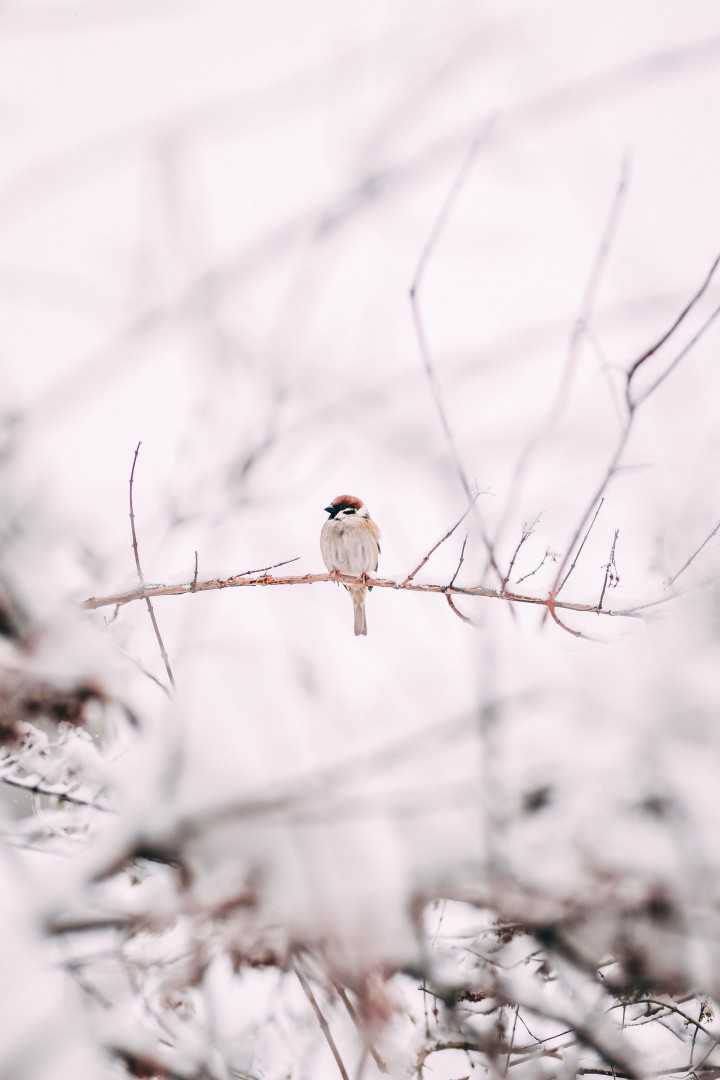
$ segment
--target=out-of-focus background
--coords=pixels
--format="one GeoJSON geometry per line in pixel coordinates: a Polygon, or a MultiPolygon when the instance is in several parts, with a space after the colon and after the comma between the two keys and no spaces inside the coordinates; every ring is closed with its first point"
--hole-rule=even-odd
{"type": "MultiPolygon", "coordinates": [[[[638,396],[669,372],[637,410],[608,488],[600,488],[627,420],[626,373],[698,291],[719,250],[720,17],[715,4],[466,2],[335,4],[50,1],[0,6],[0,415],[4,610],[18,615],[2,654],[9,739],[2,764],[8,927],[17,956],[0,981],[18,1032],[0,1045],[3,1076],[123,1075],[304,1077],[337,1074],[338,1064],[304,992],[303,978],[325,989],[351,1074],[379,1069],[373,1050],[332,995],[342,974],[375,1025],[382,1012],[393,1075],[424,1069],[429,1046],[478,1039],[478,1020],[427,1012],[432,950],[476,913],[524,926],[588,908],[588,949],[598,963],[629,936],[622,906],[651,894],[684,914],[660,942],[647,927],[630,934],[643,978],[697,996],[708,1054],[718,935],[704,932],[718,891],[717,702],[717,538],[667,587],[718,522],[718,324],[705,326],[720,298],[714,281],[666,345],[645,362],[632,385],[638,396]],[[467,485],[480,493],[475,510],[422,569],[417,580],[446,585],[466,550],[457,583],[498,588],[483,538],[490,538],[506,588],[546,597],[597,493],[605,498],[562,597],[589,606],[625,609],[684,593],[633,618],[559,612],[574,636],[532,606],[478,597],[456,597],[465,622],[440,596],[376,589],[368,599],[369,637],[354,639],[350,598],[330,584],[221,590],[156,600],[155,610],[177,685],[173,695],[144,602],[80,614],[78,602],[137,584],[128,517],[128,474],[140,440],[133,497],[144,577],[150,584],[191,581],[221,578],[298,557],[286,573],[323,572],[318,541],[326,503],[341,492],[363,497],[383,533],[380,574],[401,581],[468,507],[467,485]],[[37,699],[14,730],[18,680],[71,692],[91,685],[95,709],[87,725],[37,699]],[[143,917],[111,943],[57,929],[57,919],[111,918],[143,917]],[[252,892],[252,914],[218,930],[211,917],[240,889],[252,892]],[[246,972],[270,932],[284,940],[285,960],[246,972]],[[424,251],[417,301],[433,371],[424,363],[408,294],[424,251]],[[367,979],[392,969],[407,973],[372,996],[367,979]],[[174,950],[197,965],[165,977],[174,950]],[[39,930],[50,919],[61,945],[39,930]]],[[[663,1036],[605,1057],[590,1039],[513,1059],[521,992],[482,984],[498,1001],[486,1025],[500,1041],[484,1060],[455,1047],[426,1064],[434,1076],[456,1076],[479,1063],[528,1075],[575,1075],[586,1051],[629,1075],[675,1065],[663,1036]]],[[[463,981],[468,959],[454,942],[438,961],[441,983],[463,981]]]]}

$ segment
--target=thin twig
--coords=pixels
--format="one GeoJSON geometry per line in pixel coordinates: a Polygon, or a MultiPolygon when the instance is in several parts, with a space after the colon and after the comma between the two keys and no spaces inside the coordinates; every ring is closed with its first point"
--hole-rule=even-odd
{"type": "Polygon", "coordinates": [[[705,333],[720,314],[720,305],[717,305],[697,331],[675,357],[665,370],[660,373],[653,383],[631,403],[634,409],[644,402],[666,379],[691,350],[695,344],[705,333]]]}
{"type": "Polygon", "coordinates": [[[575,568],[587,540],[593,527],[604,502],[604,497],[601,497],[591,521],[566,574],[564,576],[557,587],[552,591],[555,597],[559,594],[575,568]]]}
{"type": "Polygon", "coordinates": [[[504,1071],[506,1075],[510,1066],[510,1062],[513,1051],[516,1030],[518,1019],[519,1007],[516,1003],[515,1009],[514,1020],[512,1030],[511,1037],[506,1059],[504,1071]]]}
{"type": "Polygon", "coordinates": [[[603,584],[598,604],[598,611],[601,611],[608,584],[612,576],[612,584],[615,585],[619,581],[615,560],[615,554],[616,546],[620,531],[616,529],[614,535],[607,564],[605,566],[605,572],[603,584]]]}
{"type": "Polygon", "coordinates": [[[536,518],[531,525],[524,524],[522,529],[520,539],[515,548],[506,573],[501,584],[500,591],[504,592],[511,575],[513,569],[519,552],[523,545],[532,534],[539,518],[536,518]]]}
{"type": "Polygon", "coordinates": [[[412,581],[420,570],[424,567],[434,553],[456,530],[460,526],[472,509],[480,493],[476,493],[471,499],[470,504],[460,518],[451,527],[428,551],[417,565],[407,576],[401,584],[402,588],[412,581]]]}
{"type": "Polygon", "coordinates": [[[160,688],[166,696],[171,697],[171,692],[165,683],[144,666],[141,661],[121,648],[120,651],[130,662],[134,664],[141,673],[160,688]]]}
{"type": "MultiPolygon", "coordinates": [[[[626,383],[626,398],[628,413],[625,424],[620,433],[603,475],[598,485],[587,504],[576,527],[572,538],[560,562],[553,585],[550,591],[551,596],[557,595],[558,583],[562,581],[563,572],[578,539],[596,504],[603,496],[611,480],[619,469],[621,459],[629,439],[637,412],[669,374],[705,334],[714,320],[720,312],[720,305],[711,314],[676,356],[664,373],[637,399],[632,399],[630,391],[632,380],[639,366],[637,362],[630,368],[626,383]]],[[[716,267],[720,264],[720,255],[718,255],[699,290],[692,297],[679,316],[651,349],[647,350],[639,359],[643,361],[653,354],[661,344],[667,342],[690,310],[702,295],[707,287],[716,267]]],[[[551,609],[549,605],[542,619],[544,620],[551,609]]]]}
{"type": "Polygon", "coordinates": [[[525,443],[516,462],[502,514],[492,539],[493,544],[497,545],[506,527],[525,474],[538,447],[550,433],[561,416],[566,404],[578,360],[580,343],[587,335],[594,311],[597,294],[620,219],[628,184],[629,160],[626,154],[622,160],[619,176],[597,248],[595,252],[579,308],[568,339],[565,364],[553,399],[541,427],[525,443]]]}
{"type": "Polygon", "coordinates": [[[445,596],[449,606],[455,615],[459,617],[465,623],[474,627],[478,627],[478,623],[460,611],[453,600],[452,595],[448,592],[445,596]]]}
{"type": "MultiPolygon", "coordinates": [[[[709,286],[720,261],[720,255],[718,253],[699,288],[691,297],[669,328],[643,353],[635,360],[627,371],[625,392],[627,407],[630,412],[640,401],[632,402],[630,391],[632,381],[640,367],[658,351],[671,337],[702,297],[709,286]]],[[[652,392],[653,386],[643,397],[652,392]]]]}
{"type": "Polygon", "coordinates": [[[266,573],[270,570],[291,564],[299,560],[302,556],[297,556],[260,568],[246,570],[237,575],[233,575],[233,577],[245,577],[261,573],[266,573]]]}
{"type": "Polygon", "coordinates": [[[720,530],[720,520],[700,545],[686,561],[683,565],[667,582],[667,587],[671,587],[676,581],[689,567],[706,546],[720,530]]]}
{"type": "Polygon", "coordinates": [[[553,561],[557,558],[557,554],[553,552],[548,548],[547,548],[539,564],[534,569],[518,578],[515,583],[519,584],[538,573],[540,571],[549,557],[553,561]]]}
{"type": "Polygon", "coordinates": [[[307,998],[314,1012],[326,1041],[331,1051],[343,1080],[349,1080],[348,1074],[327,1022],[320,1008],[308,982],[298,967],[294,965],[294,971],[307,998]]]}
{"type": "Polygon", "coordinates": [[[450,588],[454,585],[463,564],[468,537],[466,534],[461,547],[459,560],[455,571],[449,583],[450,588]]]}
{"type": "Polygon", "coordinates": [[[194,552],[194,572],[192,586],[192,591],[194,591],[197,584],[198,576],[198,553],[196,549],[194,552]]]}
{"type": "MultiPolygon", "coordinates": [[[[129,482],[129,514],[130,518],[133,550],[138,579],[141,589],[145,590],[145,581],[140,562],[134,512],[133,494],[134,477],[139,451],[142,444],[139,440],[134,453],[129,482]]],[[[174,688],[175,682],[168,655],[158,625],[150,598],[146,595],[145,600],[153,628],[170,684],[174,688]]]]}

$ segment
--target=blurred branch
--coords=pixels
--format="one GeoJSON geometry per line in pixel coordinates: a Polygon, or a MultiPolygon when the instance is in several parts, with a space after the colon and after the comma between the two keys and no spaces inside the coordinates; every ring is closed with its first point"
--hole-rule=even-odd
{"type": "MultiPolygon", "coordinates": [[[[135,523],[133,496],[134,477],[139,451],[142,444],[138,442],[134,453],[129,482],[129,511],[132,539],[132,545],[137,574],[141,589],[145,590],[145,580],[141,567],[135,523]]],[[[150,597],[146,595],[145,600],[154,632],[171,686],[175,688],[175,682],[168,655],[159,628],[150,597]]]]}
{"type": "MultiPolygon", "coordinates": [[[[471,487],[445,407],[441,387],[436,373],[421,311],[419,293],[428,265],[480,148],[492,132],[493,118],[486,122],[482,131],[474,137],[458,172],[439,209],[419,257],[409,292],[412,316],[420,355],[438,416],[460,481],[467,498],[473,506],[477,497],[473,495],[471,487]]],[[[480,531],[488,553],[488,560],[498,576],[498,580],[502,581],[502,574],[496,562],[493,546],[481,520],[480,531]]]]}
{"type": "Polygon", "coordinates": [[[633,380],[641,365],[663,345],[670,340],[688,314],[704,294],[720,262],[720,254],[714,260],[700,287],[694,294],[666,332],[629,367],[626,378],[626,394],[627,416],[603,475],[587,503],[564,554],[560,559],[554,582],[550,590],[545,618],[549,611],[554,618],[554,599],[565,580],[564,572],[579,539],[597,503],[602,499],[611,480],[617,472],[632,431],[635,419],[641,407],[705,334],[720,314],[720,305],[716,306],[686,344],[676,355],[670,364],[641,395],[634,399],[631,392],[633,380]]]}
{"type": "Polygon", "coordinates": [[[590,328],[597,295],[618,225],[627,190],[629,174],[629,160],[626,156],[622,159],[619,176],[595,254],[593,258],[578,312],[574,321],[567,344],[566,358],[560,380],[546,416],[540,427],[525,443],[516,462],[501,517],[493,536],[493,543],[497,545],[506,527],[525,475],[540,444],[551,432],[559,420],[566,405],[579,357],[580,347],[590,328]]]}
{"type": "Polygon", "coordinates": [[[105,813],[113,813],[110,807],[101,803],[74,793],[71,788],[76,785],[52,783],[35,774],[21,776],[14,773],[2,773],[0,775],[0,782],[13,787],[25,790],[29,793],[54,798],[61,802],[65,802],[79,807],[90,808],[105,813]]]}
{"type": "Polygon", "coordinates": [[[677,580],[689,567],[706,546],[720,530],[720,520],[700,545],[686,561],[683,565],[667,582],[668,587],[672,586],[677,580]]]}
{"type": "MultiPolygon", "coordinates": [[[[630,389],[632,382],[639,368],[659,350],[679,327],[705,293],[711,282],[715,272],[720,262],[720,253],[710,266],[705,278],[696,292],[685,305],[675,320],[665,332],[643,353],[635,360],[626,373],[626,405],[630,412],[640,401],[633,403],[630,396],[630,389]]],[[[647,396],[655,387],[651,387],[643,396],[647,396]]]]}
{"type": "Polygon", "coordinates": [[[324,1037],[331,1051],[343,1080],[349,1080],[348,1074],[327,1022],[307,980],[298,967],[294,966],[294,970],[300,984],[315,1014],[324,1037]]]}

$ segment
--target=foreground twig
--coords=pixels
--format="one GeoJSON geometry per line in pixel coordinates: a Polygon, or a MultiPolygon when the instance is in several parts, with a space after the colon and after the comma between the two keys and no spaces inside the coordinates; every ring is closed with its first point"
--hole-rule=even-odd
{"type": "Polygon", "coordinates": [[[328,1024],[317,1002],[309,983],[299,968],[295,966],[294,971],[307,998],[315,1014],[324,1037],[331,1051],[343,1080],[350,1080],[347,1071],[331,1032],[328,1024]]]}
{"type": "MultiPolygon", "coordinates": [[[[141,588],[145,590],[145,581],[140,562],[134,512],[133,495],[134,475],[140,448],[142,444],[138,442],[134,453],[129,482],[129,511],[132,539],[132,545],[138,578],[141,588]]],[[[145,600],[155,636],[158,644],[170,684],[174,688],[175,682],[169,659],[149,595],[145,596],[145,600]]]]}

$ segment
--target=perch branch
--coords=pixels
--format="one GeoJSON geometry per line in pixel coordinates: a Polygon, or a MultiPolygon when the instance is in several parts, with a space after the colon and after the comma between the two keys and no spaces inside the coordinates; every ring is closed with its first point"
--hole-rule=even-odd
{"type": "MultiPolygon", "coordinates": [[[[80,605],[87,610],[95,610],[105,606],[122,605],[143,599],[171,596],[230,588],[308,585],[330,582],[339,582],[356,585],[367,585],[366,579],[346,574],[321,573],[296,576],[275,577],[268,574],[261,577],[251,577],[239,575],[225,579],[216,578],[203,581],[166,585],[158,584],[101,597],[90,597],[80,605]]],[[[406,584],[400,579],[371,578],[372,588],[400,590],[422,593],[451,594],[480,597],[547,607],[549,602],[547,597],[529,595],[508,591],[503,592],[481,586],[465,586],[410,582],[406,584]]],[[[583,603],[555,600],[553,605],[558,609],[598,614],[597,603],[583,603]]],[[[628,617],[639,617],[635,611],[602,609],[599,614],[628,617]]]]}

